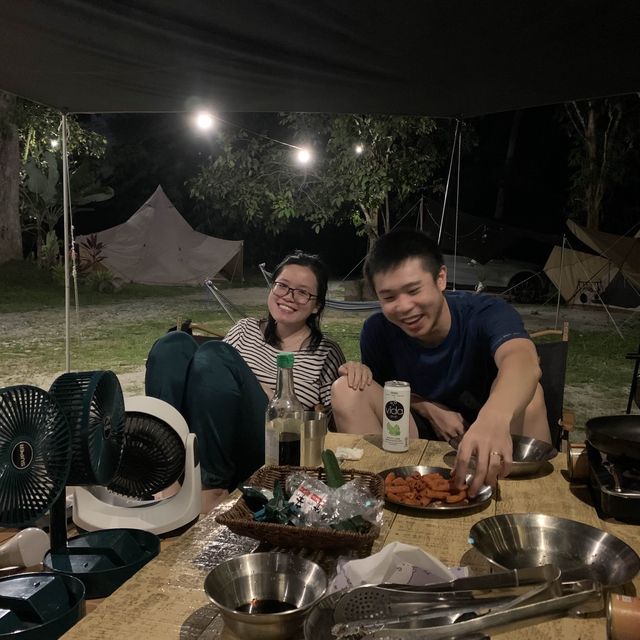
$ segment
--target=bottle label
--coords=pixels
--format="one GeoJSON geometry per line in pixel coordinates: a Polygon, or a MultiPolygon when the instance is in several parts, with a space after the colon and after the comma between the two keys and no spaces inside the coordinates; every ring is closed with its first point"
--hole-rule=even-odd
{"type": "Polygon", "coordinates": [[[267,423],[265,431],[265,466],[275,466],[279,465],[279,435],[277,431],[274,427],[273,423],[267,423]]]}

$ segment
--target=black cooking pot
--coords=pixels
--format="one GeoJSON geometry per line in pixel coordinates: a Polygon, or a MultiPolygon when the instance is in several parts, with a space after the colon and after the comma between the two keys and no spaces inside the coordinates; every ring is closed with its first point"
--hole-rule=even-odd
{"type": "Polygon", "coordinates": [[[590,419],[586,423],[586,436],[590,444],[603,453],[614,456],[631,458],[635,460],[640,460],[640,415],[625,415],[604,416],[590,419]]]}

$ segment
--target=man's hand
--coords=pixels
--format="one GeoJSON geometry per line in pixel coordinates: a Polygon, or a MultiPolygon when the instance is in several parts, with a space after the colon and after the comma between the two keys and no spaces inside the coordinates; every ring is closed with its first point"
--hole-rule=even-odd
{"type": "Polygon", "coordinates": [[[340,376],[346,376],[349,387],[355,390],[363,390],[373,382],[372,373],[368,366],[356,361],[349,361],[339,367],[338,372],[340,376]]]}
{"type": "Polygon", "coordinates": [[[507,476],[511,470],[512,460],[512,441],[509,426],[509,421],[502,416],[494,414],[490,415],[481,413],[462,438],[457,451],[455,470],[456,482],[458,486],[462,485],[469,471],[470,460],[475,457],[475,469],[472,483],[469,489],[469,496],[474,497],[482,485],[488,485],[495,487],[498,479],[507,476]]]}
{"type": "Polygon", "coordinates": [[[477,418],[461,441],[458,451],[455,470],[458,484],[463,484],[472,457],[476,457],[476,470],[469,492],[469,496],[475,496],[482,484],[494,486],[499,478],[507,476],[511,470],[512,460],[512,452],[511,425],[514,418],[523,414],[535,394],[540,376],[537,353],[533,344],[529,339],[515,338],[502,343],[496,351],[494,357],[498,372],[488,399],[478,414],[477,418]]]}
{"type": "Polygon", "coordinates": [[[412,394],[411,399],[411,408],[429,421],[434,429],[438,438],[442,439],[448,442],[453,438],[461,437],[465,432],[466,423],[461,414],[450,409],[445,406],[438,403],[427,401],[416,394],[412,394]]]}

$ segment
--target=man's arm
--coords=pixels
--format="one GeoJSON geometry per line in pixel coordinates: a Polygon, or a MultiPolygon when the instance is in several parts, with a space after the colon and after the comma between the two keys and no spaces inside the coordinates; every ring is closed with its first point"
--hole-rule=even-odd
{"type": "Polygon", "coordinates": [[[511,422],[518,416],[522,415],[534,396],[541,374],[535,345],[527,338],[514,338],[500,345],[494,354],[494,358],[498,371],[488,399],[478,414],[476,421],[470,427],[459,446],[456,463],[456,475],[460,482],[465,478],[471,457],[476,456],[476,469],[473,482],[470,489],[470,495],[475,495],[482,484],[494,485],[498,477],[507,475],[510,470],[512,458],[511,422]]]}

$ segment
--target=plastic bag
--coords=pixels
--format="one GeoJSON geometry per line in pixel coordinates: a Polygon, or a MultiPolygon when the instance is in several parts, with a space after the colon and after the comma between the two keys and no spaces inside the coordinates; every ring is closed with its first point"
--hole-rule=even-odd
{"type": "Polygon", "coordinates": [[[290,521],[297,526],[329,526],[340,530],[355,531],[363,531],[369,528],[368,522],[379,526],[382,522],[383,502],[375,498],[364,482],[358,478],[350,481],[338,488],[333,489],[317,478],[311,477],[301,472],[296,472],[287,478],[287,493],[292,494],[288,501],[293,504],[294,515],[290,521]]]}

